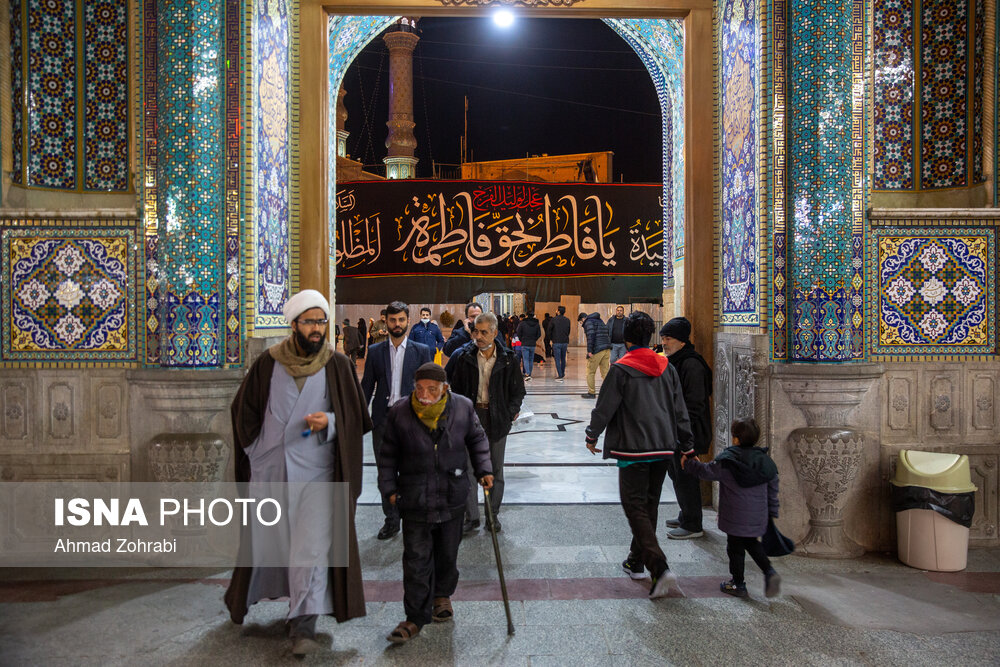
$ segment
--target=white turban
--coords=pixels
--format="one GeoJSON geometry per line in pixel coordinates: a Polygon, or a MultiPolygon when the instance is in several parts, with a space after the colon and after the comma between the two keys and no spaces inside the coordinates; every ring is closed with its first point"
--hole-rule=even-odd
{"type": "Polygon", "coordinates": [[[326,298],[318,291],[310,289],[306,289],[299,292],[287,300],[283,308],[283,314],[289,326],[300,315],[306,311],[315,308],[319,308],[323,310],[325,315],[329,318],[329,304],[326,298]]]}

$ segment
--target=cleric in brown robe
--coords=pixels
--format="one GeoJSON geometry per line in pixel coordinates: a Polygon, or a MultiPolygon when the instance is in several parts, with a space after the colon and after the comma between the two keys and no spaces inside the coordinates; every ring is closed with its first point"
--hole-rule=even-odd
{"type": "MultiPolygon", "coordinates": [[[[327,300],[316,290],[305,290],[289,299],[283,310],[293,334],[264,352],[254,363],[231,404],[237,482],[345,482],[349,484],[349,507],[347,511],[349,566],[324,568],[236,567],[224,599],[234,623],[241,624],[250,606],[259,600],[288,596],[290,601],[288,624],[295,656],[316,651],[315,630],[317,614],[330,614],[340,622],[366,615],[358,547],[354,523],[356,504],[362,488],[363,435],[373,427],[353,362],[343,354],[335,351],[325,338],[330,309],[327,300]]],[[[242,540],[240,562],[261,562],[252,560],[253,539],[242,540]]]]}

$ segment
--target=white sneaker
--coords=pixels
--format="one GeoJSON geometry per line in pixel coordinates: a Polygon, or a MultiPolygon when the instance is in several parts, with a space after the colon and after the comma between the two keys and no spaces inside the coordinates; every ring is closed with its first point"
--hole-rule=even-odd
{"type": "Polygon", "coordinates": [[[656,599],[666,597],[672,594],[676,594],[678,596],[682,595],[676,575],[668,569],[659,576],[653,579],[653,584],[650,590],[649,599],[656,599]]]}

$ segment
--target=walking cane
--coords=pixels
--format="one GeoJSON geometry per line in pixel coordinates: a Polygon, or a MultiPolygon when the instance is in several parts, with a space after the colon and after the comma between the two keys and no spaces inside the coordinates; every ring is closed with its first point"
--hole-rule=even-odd
{"type": "Polygon", "coordinates": [[[507,622],[507,630],[509,637],[515,634],[510,608],[508,594],[505,581],[498,542],[496,532],[495,519],[490,502],[490,491],[484,488],[486,512],[491,533],[498,571],[507,622]]]}

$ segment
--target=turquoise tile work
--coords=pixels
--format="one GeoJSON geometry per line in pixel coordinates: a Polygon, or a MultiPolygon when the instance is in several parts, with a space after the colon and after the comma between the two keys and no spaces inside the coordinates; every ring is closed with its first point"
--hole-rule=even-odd
{"type": "Polygon", "coordinates": [[[864,357],[864,283],[863,210],[868,177],[865,168],[865,40],[867,5],[863,2],[847,3],[836,0],[795,1],[788,7],[788,221],[787,256],[789,277],[790,359],[805,361],[845,361],[864,357]]]}
{"type": "Polygon", "coordinates": [[[224,180],[224,4],[219,0],[205,0],[194,3],[178,0],[160,0],[157,5],[157,178],[158,258],[161,365],[175,367],[208,367],[221,365],[223,352],[222,327],[225,315],[223,198],[224,180]]]}
{"type": "Polygon", "coordinates": [[[914,114],[914,88],[915,84],[913,19],[914,7],[912,0],[884,0],[875,4],[873,37],[875,66],[874,101],[874,189],[906,190],[914,188],[913,122],[914,114]]]}
{"type": "Polygon", "coordinates": [[[905,357],[933,355],[995,355],[997,351],[997,329],[996,314],[997,280],[996,227],[900,227],[874,227],[870,236],[869,260],[873,277],[877,279],[871,292],[873,323],[870,333],[872,354],[905,357]]]}

